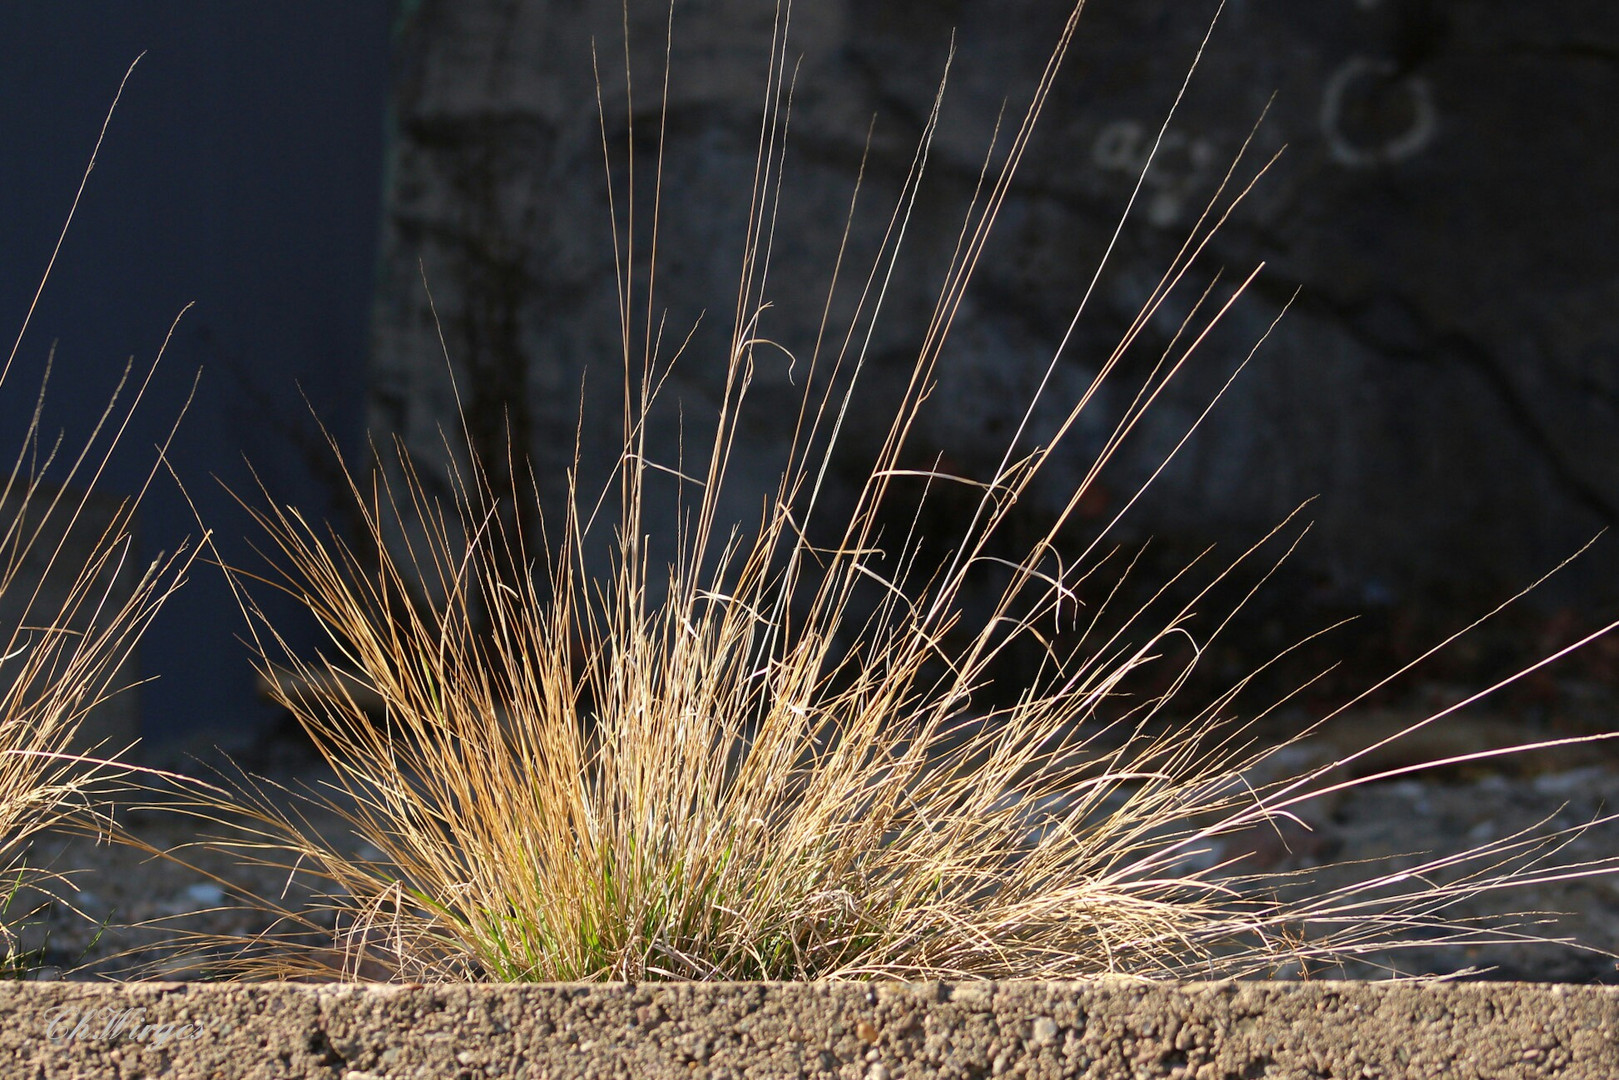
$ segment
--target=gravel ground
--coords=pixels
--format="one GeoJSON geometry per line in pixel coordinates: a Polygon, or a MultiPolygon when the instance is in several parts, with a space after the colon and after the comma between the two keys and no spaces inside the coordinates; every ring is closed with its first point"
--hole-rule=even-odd
{"type": "MultiPolygon", "coordinates": [[[[1619,776],[1611,761],[1533,776],[1491,775],[1466,783],[1440,784],[1406,780],[1375,784],[1346,798],[1323,831],[1327,842],[1322,857],[1333,861],[1370,860],[1363,866],[1336,866],[1318,873],[1323,884],[1347,883],[1351,878],[1408,869],[1423,860],[1422,852],[1453,852],[1533,828],[1538,832],[1582,826],[1613,809],[1609,800],[1619,776]]],[[[1619,955],[1619,871],[1582,879],[1528,884],[1466,900],[1446,913],[1458,917],[1487,917],[1511,911],[1557,914],[1552,924],[1527,927],[1538,934],[1567,938],[1601,952],[1564,945],[1524,943],[1412,950],[1397,957],[1384,953],[1372,958],[1418,971],[1445,974],[1467,967],[1493,968],[1484,977],[1503,980],[1619,984],[1614,953],[1619,955]]],[[[1556,854],[1555,862],[1565,864],[1612,857],[1619,852],[1619,821],[1588,829],[1556,854]]]]}
{"type": "MultiPolygon", "coordinates": [[[[38,913],[23,925],[23,946],[43,950],[44,978],[193,978],[207,976],[175,954],[174,944],[187,933],[250,935],[271,930],[275,920],[261,912],[244,908],[221,887],[222,880],[299,909],[298,896],[308,897],[308,887],[291,886],[286,871],[247,863],[234,854],[192,845],[205,836],[219,836],[222,830],[181,814],[153,809],[115,810],[115,819],[127,831],[158,850],[180,851],[190,867],[146,853],[130,845],[69,833],[47,835],[35,843],[28,865],[60,871],[66,879],[50,883],[54,898],[18,898],[16,910],[38,913]]],[[[331,774],[311,760],[253,769],[279,807],[294,807],[325,837],[344,838],[349,828],[337,814],[275,791],[274,784],[297,791],[318,784],[331,774]]],[[[350,851],[360,846],[350,839],[350,851]]]]}
{"type": "MultiPolygon", "coordinates": [[[[1501,759],[1481,768],[1379,782],[1300,808],[1308,827],[1228,840],[1216,856],[1252,850],[1252,865],[1265,870],[1314,868],[1312,881],[1323,887],[1412,868],[1423,851],[1454,852],[1545,822],[1542,830],[1580,825],[1602,815],[1619,778],[1619,757],[1597,743],[1527,759],[1501,759]]],[[[85,916],[77,916],[63,903],[52,904],[25,927],[25,942],[44,949],[44,978],[122,978],[138,962],[141,977],[194,976],[165,959],[164,946],[186,929],[238,934],[263,932],[270,920],[256,913],[226,909],[224,892],[206,876],[126,847],[76,837],[51,837],[36,843],[29,862],[73,872],[78,891],[59,889],[85,916]],[[162,926],[131,926],[161,917],[162,926]]],[[[1615,957],[1559,944],[1500,944],[1462,948],[1423,948],[1368,957],[1412,972],[1450,974],[1464,968],[1493,968],[1485,978],[1584,983],[1619,983],[1615,957]]],[[[1555,926],[1535,928],[1542,934],[1569,937],[1597,950],[1619,954],[1619,874],[1580,880],[1532,884],[1505,894],[1489,894],[1458,906],[1451,914],[1480,916],[1516,910],[1568,913],[1555,926]]],[[[1412,745],[1404,758],[1384,755],[1368,759],[1361,773],[1399,767],[1407,758],[1478,749],[1498,733],[1487,723],[1454,725],[1446,743],[1412,745]]],[[[160,849],[195,841],[197,830],[176,815],[146,811],[118,815],[126,827],[160,849]]],[[[309,756],[289,746],[248,762],[253,769],[282,784],[317,783],[323,774],[309,756]]],[[[196,859],[206,869],[273,897],[283,894],[285,873],[236,865],[228,855],[201,852],[196,859]]],[[[1619,855],[1618,822],[1586,832],[1557,855],[1562,863],[1619,855]]],[[[1314,737],[1288,751],[1283,764],[1292,768],[1342,756],[1344,743],[1314,737]]],[[[1401,717],[1349,717],[1340,727],[1368,743],[1401,717]]],[[[332,837],[345,835],[341,819],[328,814],[313,816],[312,823],[332,837]]],[[[1376,969],[1307,971],[1309,976],[1376,978],[1376,969]]],[[[16,911],[31,907],[19,899],[16,911]]]]}

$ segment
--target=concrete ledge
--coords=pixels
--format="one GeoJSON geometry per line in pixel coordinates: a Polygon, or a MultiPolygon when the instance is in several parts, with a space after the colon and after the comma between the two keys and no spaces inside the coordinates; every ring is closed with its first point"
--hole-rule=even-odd
{"type": "Polygon", "coordinates": [[[268,984],[0,983],[0,1077],[334,1078],[665,1078],[826,1077],[866,1080],[1004,1076],[1226,1080],[1257,1078],[1619,1078],[1619,988],[1540,984],[1212,983],[1147,986],[1103,983],[486,985],[384,987],[268,984]]]}

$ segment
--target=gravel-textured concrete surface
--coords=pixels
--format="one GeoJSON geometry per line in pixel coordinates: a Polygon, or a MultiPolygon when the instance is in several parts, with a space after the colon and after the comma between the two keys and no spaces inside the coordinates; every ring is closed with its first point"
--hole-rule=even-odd
{"type": "Polygon", "coordinates": [[[1219,983],[1150,986],[1100,983],[481,985],[383,987],[173,983],[0,985],[0,1077],[32,1077],[425,1078],[525,1077],[546,1078],[838,1077],[853,1080],[950,1077],[1227,1078],[1619,1078],[1619,988],[1543,984],[1219,983]]]}

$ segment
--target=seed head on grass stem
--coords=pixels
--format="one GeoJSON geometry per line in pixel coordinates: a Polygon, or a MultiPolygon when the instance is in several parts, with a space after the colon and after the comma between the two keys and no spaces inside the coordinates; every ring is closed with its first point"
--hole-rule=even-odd
{"type": "MultiPolygon", "coordinates": [[[[1540,869],[1561,836],[1521,835],[1322,895],[1297,876],[1249,872],[1243,846],[1331,784],[1327,767],[1267,785],[1252,778],[1267,755],[1231,717],[1238,687],[1196,708],[1180,699],[1195,659],[1230,619],[1206,627],[1195,611],[1230,568],[1164,621],[1151,604],[1117,618],[1111,600],[1080,607],[1079,586],[1101,563],[1097,546],[1067,551],[1062,531],[1123,439],[1254,278],[1198,296],[1061,514],[1017,559],[997,553],[1016,506],[1087,407],[1265,167],[1242,179],[1246,145],[1126,335],[1049,441],[1028,445],[1029,414],[987,478],[912,467],[907,452],[946,339],[1077,24],[1069,18],[1022,122],[987,160],[906,389],[845,522],[829,528],[820,502],[923,177],[939,111],[936,103],[842,337],[823,328],[804,356],[762,336],[791,86],[784,35],[778,35],[718,418],[700,465],[656,460],[646,432],[670,365],[701,361],[668,349],[651,277],[632,289],[636,224],[614,218],[624,360],[624,442],[608,492],[581,492],[577,459],[553,533],[525,536],[501,508],[541,495],[509,462],[489,470],[488,449],[444,439],[449,495],[439,498],[398,445],[371,475],[347,472],[363,533],[348,541],[268,499],[244,500],[268,540],[269,571],[233,571],[265,676],[334,772],[330,790],[305,793],[344,819],[353,836],[324,837],[250,778],[230,788],[196,785],[186,812],[238,828],[215,842],[315,882],[313,906],[253,894],[243,898],[280,920],[269,933],[236,943],[235,971],[283,976],[490,980],[1149,977],[1270,974],[1287,964],[1340,962],[1419,933],[1467,944],[1526,933],[1513,925],[1446,922],[1459,898],[1553,875],[1604,872],[1606,865],[1540,869]],[[754,521],[731,524],[721,506],[755,369],[785,353],[808,372],[786,469],[754,521]],[[295,655],[252,596],[265,583],[295,596],[328,633],[324,654],[295,655]],[[926,559],[920,509],[946,485],[979,493],[944,559],[926,559]],[[1016,692],[992,693],[999,658],[1029,648],[1037,670],[1016,692]],[[967,591],[991,569],[1006,582],[984,618],[967,623],[967,591]],[[1169,664],[1179,641],[1194,647],[1151,696],[1127,697],[1142,671],[1169,664]],[[670,523],[648,518],[652,482],[678,484],[681,508],[670,523]]],[[[841,255],[824,311],[846,290],[841,255]]],[[[1279,529],[1231,565],[1254,562],[1279,529]]],[[[1070,342],[1055,347],[1040,394],[1070,342]]]]}

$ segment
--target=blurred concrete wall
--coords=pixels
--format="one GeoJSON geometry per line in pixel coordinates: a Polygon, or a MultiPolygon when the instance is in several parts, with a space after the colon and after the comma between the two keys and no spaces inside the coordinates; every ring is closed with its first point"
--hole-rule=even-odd
{"type": "MultiPolygon", "coordinates": [[[[1348,606],[1501,597],[1549,568],[1619,516],[1619,211],[1609,193],[1619,147],[1607,134],[1619,87],[1619,7],[1599,0],[1449,4],[1433,0],[1233,0],[1219,22],[1091,305],[1056,370],[1052,406],[1036,415],[1037,437],[1094,375],[1149,293],[1269,101],[1242,175],[1285,144],[1287,149],[1144,336],[1035,501],[1035,516],[1065,496],[1198,295],[1220,269],[1229,283],[1264,261],[1268,269],[1136,433],[1093,507],[1099,521],[1156,465],[1290,298],[1298,297],[1259,355],[1128,519],[1124,531],[1244,545],[1311,496],[1315,533],[1296,558],[1319,594],[1348,606]]],[[[667,6],[660,0],[629,3],[634,105],[627,107],[619,5],[540,0],[424,0],[411,6],[392,94],[397,124],[370,392],[370,423],[431,451],[451,410],[444,362],[420,277],[424,267],[465,392],[484,414],[504,400],[553,500],[572,453],[582,375],[599,392],[585,399],[586,468],[616,450],[619,337],[614,260],[590,50],[597,46],[622,225],[625,156],[633,117],[642,225],[648,222],[667,6]]],[[[790,53],[797,66],[783,201],[761,334],[804,352],[813,341],[867,131],[877,118],[849,265],[864,268],[896,196],[953,41],[957,51],[926,187],[872,344],[873,365],[850,441],[870,450],[915,353],[1002,104],[1019,116],[1070,4],[826,0],[793,6],[790,53]]],[[[1089,281],[1216,8],[1214,4],[1092,0],[946,353],[919,449],[943,449],[958,472],[982,476],[994,463],[1089,281]]],[[[668,388],[657,448],[672,463],[677,402],[691,427],[716,409],[759,133],[774,5],[712,0],[676,5],[657,305],[668,312],[665,353],[707,312],[668,388]]],[[[776,475],[796,387],[786,363],[759,365],[733,506],[750,517],[776,475]]],[[[1600,617],[1619,604],[1619,545],[1600,545],[1539,595],[1600,617]]]]}
{"type": "MultiPolygon", "coordinates": [[[[387,0],[303,0],[265,5],[163,0],[131,4],[52,0],[0,4],[0,332],[8,350],[38,284],[120,80],[140,53],[76,219],[0,398],[0,456],[9,461],[20,445],[52,346],[56,357],[42,427],[46,440],[63,431],[65,449],[81,446],[131,356],[140,369],[150,362],[182,307],[191,302],[144,404],[99,485],[109,498],[137,491],[201,369],[196,398],[174,442],[172,463],[230,560],[252,566],[245,519],[218,481],[249,492],[248,458],[275,495],[325,513],[326,489],[309,467],[310,416],[299,393],[352,451],[357,448],[381,192],[391,11],[387,0]]],[[[242,743],[274,718],[255,696],[240,615],[218,571],[201,565],[159,618],[141,650],[143,726],[147,740],[242,743]]],[[[142,563],[201,531],[181,491],[160,476],[141,512],[142,563]]],[[[315,641],[293,611],[277,608],[301,643],[315,641]]]]}
{"type": "MultiPolygon", "coordinates": [[[[124,500],[105,494],[41,485],[28,495],[21,484],[7,487],[0,505],[6,524],[0,550],[4,552],[6,588],[0,591],[0,683],[8,693],[26,669],[35,673],[18,700],[30,703],[56,696],[49,684],[67,677],[73,651],[71,636],[104,633],[113,623],[111,615],[130,603],[146,565],[137,558],[120,558],[117,544],[138,534],[138,523],[125,516],[124,500]],[[39,648],[61,662],[30,666],[28,653],[39,648]],[[100,571],[86,578],[90,566],[100,571]]],[[[72,749],[108,755],[125,750],[140,734],[140,659],[138,642],[117,665],[110,665],[98,686],[80,676],[73,680],[83,691],[84,714],[72,749]]]]}

